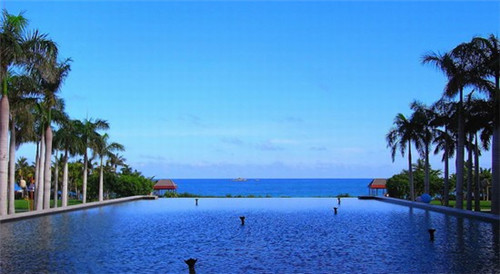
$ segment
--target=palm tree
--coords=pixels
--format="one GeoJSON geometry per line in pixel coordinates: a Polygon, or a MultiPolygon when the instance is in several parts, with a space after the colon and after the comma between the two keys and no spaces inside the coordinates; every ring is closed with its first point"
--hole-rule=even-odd
{"type": "Polygon", "coordinates": [[[34,176],[33,175],[33,173],[29,164],[26,157],[20,157],[15,165],[16,167],[16,173],[18,180],[22,180],[26,178],[34,176]]]}
{"type": "Polygon", "coordinates": [[[80,138],[79,138],[77,129],[82,127],[81,121],[77,120],[66,120],[59,129],[55,132],[54,137],[54,145],[60,149],[64,151],[63,160],[63,172],[62,197],[62,207],[66,207],[68,202],[68,187],[69,183],[68,176],[69,176],[68,169],[68,157],[76,155],[79,148],[81,148],[83,145],[80,138]]]}
{"type": "MultiPolygon", "coordinates": [[[[475,209],[480,211],[479,200],[479,184],[478,180],[479,174],[479,156],[480,152],[477,135],[481,131],[485,131],[482,138],[485,138],[485,134],[491,135],[491,124],[493,111],[490,102],[472,97],[472,91],[468,96],[468,98],[465,106],[466,112],[466,120],[465,129],[468,136],[467,144],[468,146],[468,168],[467,193],[467,209],[472,211],[472,202],[473,180],[475,177],[475,194],[476,202],[475,209]],[[473,169],[473,159],[476,163],[473,169]],[[477,174],[473,177],[473,171],[477,174]]],[[[489,145],[489,141],[483,142],[483,147],[487,148],[489,145]]]]}
{"type": "Polygon", "coordinates": [[[68,162],[68,189],[74,189],[74,193],[75,192],[78,199],[80,198],[80,186],[81,188],[83,184],[82,181],[82,176],[84,168],[82,163],[78,161],[74,162],[68,162]]]}
{"type": "Polygon", "coordinates": [[[99,156],[100,160],[100,166],[99,189],[99,201],[103,201],[103,157],[112,157],[114,151],[124,151],[124,146],[120,144],[115,142],[111,143],[108,142],[109,137],[108,134],[100,135],[95,141],[92,148],[94,152],[99,156]]]}
{"type": "MultiPolygon", "coordinates": [[[[37,103],[34,114],[37,118],[34,131],[39,133],[36,141],[37,143],[36,172],[36,178],[37,192],[35,198],[36,210],[47,209],[50,204],[50,184],[51,174],[48,175],[49,177],[47,182],[46,177],[46,161],[50,161],[52,159],[46,157],[47,145],[46,138],[47,126],[49,119],[49,109],[50,111],[50,120],[60,124],[64,120],[68,119],[66,114],[64,112],[65,105],[63,99],[54,96],[54,101],[50,103],[44,100],[44,101],[37,103]],[[51,108],[47,107],[47,104],[53,104],[51,108]]],[[[52,151],[52,142],[50,142],[49,147],[52,151]]],[[[50,162],[48,171],[50,173],[50,162]]]]}
{"type": "Polygon", "coordinates": [[[431,122],[436,114],[430,109],[421,102],[414,101],[411,105],[411,108],[414,112],[412,116],[411,120],[414,121],[418,129],[417,132],[418,137],[417,146],[421,156],[425,159],[425,164],[424,193],[430,194],[430,182],[429,165],[429,161],[430,147],[434,138],[434,129],[431,122]]]}
{"type": "Polygon", "coordinates": [[[465,54],[465,50],[459,51],[458,46],[452,53],[439,54],[433,53],[423,56],[422,61],[424,64],[429,63],[433,63],[438,68],[442,70],[448,78],[448,82],[445,87],[444,96],[450,98],[459,95],[459,99],[457,107],[458,111],[457,151],[456,164],[456,208],[463,209],[463,203],[464,153],[465,137],[463,107],[463,92],[465,87],[472,85],[471,76],[467,69],[467,62],[463,56],[465,54]]]}
{"type": "Polygon", "coordinates": [[[105,130],[109,129],[109,124],[104,120],[98,119],[94,121],[91,119],[85,119],[81,124],[78,130],[83,144],[81,148],[80,152],[84,157],[84,161],[83,165],[84,167],[82,193],[83,191],[83,203],[86,203],[87,191],[88,160],[88,154],[87,149],[92,148],[92,144],[95,143],[95,140],[98,140],[99,136],[98,130],[105,130]]]}
{"type": "Polygon", "coordinates": [[[8,158],[7,153],[8,146],[9,114],[10,112],[8,98],[8,70],[13,64],[20,63],[24,55],[23,48],[23,34],[24,30],[27,25],[27,20],[20,14],[16,16],[9,14],[3,9],[2,25],[0,35],[0,45],[2,45],[0,53],[0,81],[2,84],[2,97],[0,101],[0,216],[7,215],[7,182],[8,176],[7,172],[8,168],[8,158]]]}
{"type": "Polygon", "coordinates": [[[63,155],[60,155],[59,157],[57,147],[53,146],[53,148],[56,153],[55,159],[53,163],[54,169],[54,178],[55,176],[54,183],[53,195],[54,199],[54,206],[52,207],[57,208],[58,206],[58,202],[59,182],[59,168],[61,165],[63,161],[63,155]]]}
{"type": "Polygon", "coordinates": [[[436,127],[435,132],[434,144],[436,145],[434,155],[442,151],[443,151],[442,161],[444,162],[444,178],[443,201],[445,206],[449,206],[449,159],[454,156],[455,150],[455,134],[456,130],[449,130],[455,128],[454,117],[456,116],[455,105],[451,102],[440,100],[433,105],[432,108],[435,115],[431,123],[432,127],[436,127]],[[441,126],[444,130],[437,128],[441,126]]]}
{"type": "Polygon", "coordinates": [[[71,59],[67,59],[63,62],[58,64],[54,63],[49,64],[49,72],[52,76],[48,80],[42,79],[42,86],[44,93],[44,105],[46,108],[46,113],[47,115],[45,127],[45,155],[44,178],[44,203],[43,208],[46,209],[50,208],[50,199],[51,177],[51,160],[52,152],[53,132],[51,126],[53,109],[57,106],[58,99],[56,93],[60,89],[62,84],[70,69],[70,65],[71,59]]]}
{"type": "Polygon", "coordinates": [[[399,149],[403,158],[407,146],[408,148],[408,160],[410,192],[410,198],[413,202],[415,200],[415,196],[413,176],[412,168],[411,147],[411,142],[418,142],[418,128],[415,124],[415,122],[406,118],[403,114],[399,113],[394,120],[394,126],[389,132],[386,137],[388,145],[387,146],[391,148],[391,153],[392,159],[394,162],[396,151],[399,149]]]}
{"type": "Polygon", "coordinates": [[[43,210],[44,189],[44,185],[43,181],[44,175],[44,170],[45,140],[45,136],[43,133],[44,126],[47,115],[44,114],[44,107],[42,107],[42,103],[38,102],[36,106],[33,111],[33,115],[37,118],[34,127],[34,131],[37,132],[38,136],[36,139],[37,148],[36,152],[35,167],[35,183],[36,187],[35,200],[35,210],[43,210]]]}
{"type": "Polygon", "coordinates": [[[111,167],[111,171],[116,173],[118,169],[118,166],[124,166],[125,164],[126,159],[121,155],[117,154],[113,154],[109,155],[107,162],[106,160],[106,165],[108,165],[111,167]]]}
{"type": "Polygon", "coordinates": [[[7,172],[8,166],[8,155],[7,157],[8,143],[9,119],[10,107],[8,97],[8,72],[11,67],[17,65],[29,70],[40,66],[40,61],[45,59],[53,53],[58,51],[53,41],[47,40],[45,35],[40,35],[37,30],[30,36],[25,35],[25,29],[27,26],[27,20],[23,16],[21,12],[19,15],[11,15],[4,9],[2,15],[2,19],[0,37],[0,45],[2,45],[0,52],[0,81],[2,85],[2,97],[0,101],[0,216],[7,214],[7,182],[8,176],[7,172]]]}
{"type": "Polygon", "coordinates": [[[500,214],[500,110],[500,44],[497,36],[491,35],[487,38],[477,37],[472,39],[471,43],[481,57],[481,63],[478,67],[482,71],[481,75],[486,79],[493,78],[494,84],[489,87],[489,92],[490,102],[492,102],[496,113],[493,119],[494,126],[493,127],[492,156],[492,199],[491,212],[495,214],[500,214]]]}
{"type": "Polygon", "coordinates": [[[9,101],[10,109],[10,133],[9,156],[9,182],[9,214],[15,214],[14,195],[15,173],[15,153],[24,139],[17,140],[17,133],[24,130],[23,135],[31,134],[26,132],[32,127],[20,128],[18,127],[17,122],[18,118],[25,123],[31,121],[30,109],[35,106],[36,97],[31,97],[37,94],[36,86],[32,78],[27,75],[13,75],[8,82],[8,87],[10,91],[9,101]]]}

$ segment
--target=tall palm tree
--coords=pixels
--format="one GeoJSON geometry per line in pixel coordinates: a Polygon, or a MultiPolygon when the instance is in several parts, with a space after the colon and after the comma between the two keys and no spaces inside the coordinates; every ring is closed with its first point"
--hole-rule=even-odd
{"type": "Polygon", "coordinates": [[[424,193],[430,194],[430,186],[429,161],[430,147],[434,138],[435,131],[431,123],[431,122],[436,114],[429,108],[424,104],[415,100],[411,105],[411,108],[414,112],[411,119],[414,121],[418,129],[417,129],[418,140],[417,144],[422,144],[418,146],[420,154],[424,159],[425,163],[424,174],[425,172],[424,185],[424,193]]]}
{"type": "Polygon", "coordinates": [[[63,161],[63,155],[61,155],[59,156],[57,148],[54,145],[53,148],[55,152],[55,158],[53,164],[55,170],[54,171],[54,185],[53,192],[54,202],[54,206],[52,207],[57,208],[58,206],[58,202],[59,182],[59,168],[61,165],[63,161]]]}
{"type": "Polygon", "coordinates": [[[51,161],[52,151],[53,133],[51,125],[53,108],[57,106],[58,99],[55,92],[59,91],[65,78],[70,70],[70,65],[71,59],[67,59],[61,63],[54,63],[52,62],[48,65],[49,69],[48,69],[51,76],[48,80],[42,79],[42,86],[44,94],[44,101],[47,115],[44,134],[45,136],[45,149],[44,184],[44,203],[43,208],[46,209],[50,208],[51,171],[51,161]]]}
{"type": "Polygon", "coordinates": [[[23,134],[26,134],[30,127],[26,127],[25,129],[19,129],[17,123],[18,119],[25,123],[31,119],[30,109],[33,108],[36,102],[36,98],[37,92],[35,84],[32,78],[27,75],[13,75],[8,82],[8,86],[10,93],[9,99],[10,111],[10,126],[9,163],[9,205],[8,214],[15,214],[14,195],[15,173],[15,153],[22,141],[22,137],[19,141],[16,136],[18,131],[24,130],[23,134]]]}
{"type": "Polygon", "coordinates": [[[54,145],[60,149],[64,151],[63,160],[63,172],[62,197],[62,207],[66,207],[68,203],[68,193],[69,181],[68,162],[69,156],[73,156],[77,154],[79,148],[83,146],[81,139],[78,135],[80,133],[76,130],[82,127],[81,121],[77,120],[66,120],[61,126],[54,134],[54,145]]]}
{"type": "MultiPolygon", "coordinates": [[[[481,99],[473,98],[472,91],[468,96],[465,107],[466,113],[465,111],[466,117],[465,130],[468,136],[467,144],[468,148],[468,168],[467,193],[467,209],[472,211],[472,204],[473,180],[476,186],[474,186],[476,199],[476,210],[479,210],[479,192],[478,183],[479,159],[480,149],[478,145],[478,137],[477,139],[478,132],[485,131],[483,138],[487,134],[491,136],[492,128],[492,116],[493,112],[490,102],[481,99]],[[473,161],[477,162],[473,168],[473,161]],[[473,171],[477,174],[473,177],[473,171]]],[[[483,142],[483,147],[488,148],[489,142],[483,142]]]]}
{"type": "MultiPolygon", "coordinates": [[[[36,179],[37,190],[35,198],[36,210],[48,209],[50,202],[50,184],[51,174],[46,181],[46,170],[50,173],[50,162],[48,171],[46,168],[46,160],[50,161],[51,159],[46,157],[47,146],[46,137],[47,127],[49,119],[49,109],[50,111],[50,120],[55,122],[60,123],[66,119],[68,119],[66,113],[64,113],[64,109],[65,105],[63,99],[55,97],[52,107],[47,107],[48,102],[44,100],[38,103],[34,114],[37,118],[34,131],[38,132],[37,147],[36,170],[37,170],[36,179]]],[[[52,144],[50,141],[49,147],[51,150],[52,144]]]]}
{"type": "Polygon", "coordinates": [[[45,35],[41,35],[36,30],[31,36],[24,33],[27,26],[27,21],[21,12],[19,15],[11,15],[4,9],[2,13],[2,18],[0,36],[0,43],[1,47],[0,54],[0,82],[2,86],[2,97],[0,100],[0,216],[7,214],[7,203],[8,158],[7,154],[8,148],[9,117],[10,107],[8,97],[8,69],[16,65],[29,70],[40,66],[40,61],[46,58],[58,50],[53,42],[47,39],[45,35]]]}
{"type": "Polygon", "coordinates": [[[449,206],[449,159],[454,156],[455,150],[455,133],[456,123],[454,123],[454,117],[456,117],[455,104],[444,100],[440,100],[432,106],[435,115],[430,124],[437,129],[435,129],[435,138],[433,142],[436,146],[434,153],[434,155],[443,151],[442,161],[444,162],[444,177],[443,202],[445,206],[449,206]],[[443,129],[439,129],[440,126],[443,129]]]}
{"type": "Polygon", "coordinates": [[[99,201],[103,201],[103,161],[104,157],[112,157],[114,151],[124,151],[124,146],[120,144],[115,142],[109,144],[109,138],[108,134],[104,134],[99,136],[100,137],[94,141],[93,145],[93,149],[94,153],[98,155],[100,159],[100,169],[99,186],[99,190],[98,195],[99,201]]]}
{"type": "Polygon", "coordinates": [[[0,216],[7,215],[7,204],[8,156],[7,157],[8,145],[9,117],[10,110],[8,99],[8,70],[12,65],[20,63],[24,54],[23,45],[23,38],[24,30],[27,25],[27,20],[20,14],[16,16],[10,14],[5,10],[3,10],[2,23],[0,35],[0,45],[2,45],[0,52],[0,81],[2,84],[2,97],[0,101],[0,216]]]}
{"type": "Polygon", "coordinates": [[[44,170],[45,140],[45,136],[43,133],[44,125],[46,122],[45,120],[47,116],[44,113],[45,108],[42,106],[43,102],[38,102],[36,106],[33,110],[33,114],[36,118],[36,122],[34,124],[34,130],[38,135],[36,139],[37,148],[36,152],[35,167],[35,191],[36,189],[35,198],[35,210],[43,210],[44,189],[44,185],[43,181],[44,175],[44,170]]]}
{"type": "Polygon", "coordinates": [[[397,149],[399,149],[403,158],[407,146],[408,148],[408,162],[409,174],[410,194],[410,198],[413,202],[415,200],[415,196],[413,176],[412,165],[411,150],[411,146],[412,142],[418,142],[418,128],[415,123],[415,122],[410,119],[407,119],[403,114],[399,113],[394,120],[394,126],[389,132],[386,136],[386,139],[388,144],[387,146],[391,148],[391,152],[392,160],[394,161],[397,149]]]}
{"type": "Polygon", "coordinates": [[[88,149],[92,148],[92,144],[95,143],[95,140],[98,140],[99,136],[98,130],[105,130],[109,129],[109,125],[107,121],[99,119],[94,120],[90,119],[85,119],[81,124],[79,128],[79,135],[83,143],[83,145],[80,150],[80,154],[84,156],[84,160],[83,167],[84,165],[82,193],[83,191],[83,203],[86,203],[87,191],[87,186],[88,164],[88,149]]]}
{"type": "Polygon", "coordinates": [[[422,61],[424,64],[431,63],[443,71],[448,79],[448,82],[445,87],[444,97],[451,98],[459,94],[459,99],[457,107],[458,111],[457,151],[456,164],[456,208],[463,209],[463,190],[464,168],[464,153],[465,139],[463,105],[463,94],[464,90],[467,86],[472,85],[471,76],[467,69],[467,62],[463,56],[465,51],[454,50],[452,53],[448,53],[442,54],[432,53],[423,56],[422,61]]]}
{"type": "Polygon", "coordinates": [[[479,67],[482,71],[483,78],[493,78],[494,84],[489,87],[489,93],[490,101],[493,103],[495,111],[495,116],[493,119],[494,126],[493,127],[492,154],[492,196],[491,200],[492,204],[491,208],[491,212],[495,214],[500,214],[500,110],[500,44],[497,37],[492,34],[487,38],[477,37],[472,39],[471,43],[482,58],[479,67]]]}

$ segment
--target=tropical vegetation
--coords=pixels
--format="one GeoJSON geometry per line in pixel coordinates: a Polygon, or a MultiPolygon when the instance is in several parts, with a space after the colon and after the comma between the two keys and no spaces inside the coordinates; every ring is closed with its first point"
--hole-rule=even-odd
{"type": "Polygon", "coordinates": [[[408,118],[398,112],[393,125],[386,136],[387,146],[391,149],[392,160],[399,149],[403,157],[406,151],[408,155],[408,170],[394,176],[388,182],[389,194],[412,200],[416,199],[416,195],[425,193],[439,196],[445,206],[450,204],[450,194],[455,198],[454,204],[456,208],[461,208],[480,210],[481,199],[485,197],[485,186],[491,186],[491,213],[500,214],[500,158],[500,96],[499,81],[500,71],[499,46],[498,37],[491,35],[487,38],[475,37],[470,41],[463,43],[443,54],[432,52],[422,56],[422,64],[431,64],[443,72],[447,80],[442,97],[430,107],[415,100],[410,106],[413,112],[408,118]],[[433,181],[437,180],[437,171],[432,171],[428,159],[434,145],[434,154],[442,154],[444,169],[442,188],[438,191],[433,186],[433,181]],[[490,179],[485,179],[478,159],[482,152],[489,150],[491,145],[492,157],[492,175],[490,179]],[[414,190],[415,178],[413,167],[423,168],[423,189],[414,190]],[[412,143],[423,160],[418,160],[416,167],[411,160],[412,143]],[[449,175],[449,159],[455,156],[455,175],[449,175]]]}
{"type": "Polygon", "coordinates": [[[0,35],[0,81],[2,89],[0,104],[0,216],[16,213],[15,182],[25,182],[34,199],[33,206],[35,210],[44,210],[60,205],[56,201],[61,197],[60,206],[69,206],[70,197],[85,203],[89,200],[101,200],[117,197],[151,193],[153,184],[152,178],[148,178],[126,165],[124,158],[116,153],[124,150],[124,145],[110,141],[109,135],[102,132],[109,129],[109,123],[102,119],[71,119],[66,111],[64,101],[60,95],[64,82],[71,70],[72,59],[59,56],[58,45],[46,35],[36,30],[28,30],[28,22],[23,13],[16,15],[10,14],[4,9],[2,13],[0,35]],[[16,161],[16,150],[25,143],[36,143],[36,156],[31,165],[23,156],[16,161]],[[91,178],[89,188],[87,190],[87,177],[91,178]],[[119,166],[123,167],[121,172],[117,171],[119,166]]]}

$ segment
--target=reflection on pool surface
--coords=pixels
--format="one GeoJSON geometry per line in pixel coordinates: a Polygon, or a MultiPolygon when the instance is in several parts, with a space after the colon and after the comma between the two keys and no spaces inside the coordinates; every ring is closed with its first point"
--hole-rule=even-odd
{"type": "Polygon", "coordinates": [[[48,216],[1,224],[0,236],[1,272],[66,272],[122,273],[127,272],[188,273],[184,259],[197,258],[196,273],[328,273],[351,272],[446,273],[500,272],[500,258],[499,227],[491,223],[370,200],[343,199],[339,206],[336,199],[318,198],[222,199],[200,199],[197,207],[193,199],[178,199],[145,200],[48,216]],[[429,240],[428,228],[436,228],[434,243],[429,240]],[[245,225],[241,225],[239,216],[246,216],[245,225]],[[333,210],[334,206],[339,207],[337,216],[333,210]]]}

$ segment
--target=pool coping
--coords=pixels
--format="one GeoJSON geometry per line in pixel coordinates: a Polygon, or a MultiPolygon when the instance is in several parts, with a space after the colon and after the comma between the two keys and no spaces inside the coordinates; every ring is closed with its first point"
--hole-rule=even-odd
{"type": "Polygon", "coordinates": [[[388,197],[370,196],[359,196],[363,199],[370,199],[390,203],[401,205],[429,210],[438,212],[443,213],[472,218],[479,219],[483,221],[493,222],[500,223],[500,215],[496,215],[491,213],[479,212],[458,209],[444,206],[428,204],[420,202],[416,202],[400,199],[388,197]]]}
{"type": "Polygon", "coordinates": [[[0,223],[2,223],[20,220],[31,218],[60,213],[79,210],[84,209],[104,206],[114,204],[132,201],[139,200],[150,200],[157,199],[157,196],[145,195],[139,195],[137,196],[133,196],[102,201],[103,202],[91,202],[83,204],[73,205],[65,207],[52,208],[45,210],[24,212],[22,213],[17,213],[0,217],[0,223]]]}

